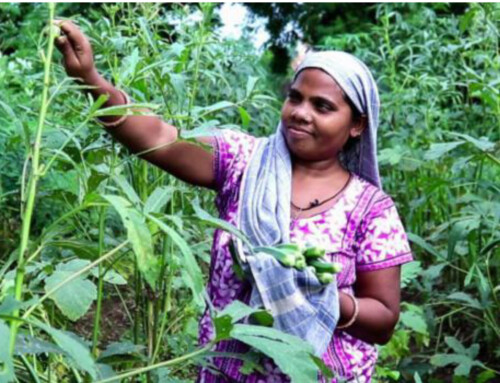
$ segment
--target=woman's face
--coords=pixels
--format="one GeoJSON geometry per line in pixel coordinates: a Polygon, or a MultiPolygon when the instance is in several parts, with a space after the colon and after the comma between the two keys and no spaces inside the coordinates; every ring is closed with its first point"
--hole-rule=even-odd
{"type": "Polygon", "coordinates": [[[350,106],[344,99],[343,92],[334,79],[319,69],[310,68],[301,71],[291,87],[287,98],[282,109],[282,125],[287,145],[293,156],[306,161],[319,161],[331,159],[336,159],[339,153],[350,137],[356,137],[360,135],[364,125],[362,120],[356,122],[352,120],[352,112],[350,106]]]}

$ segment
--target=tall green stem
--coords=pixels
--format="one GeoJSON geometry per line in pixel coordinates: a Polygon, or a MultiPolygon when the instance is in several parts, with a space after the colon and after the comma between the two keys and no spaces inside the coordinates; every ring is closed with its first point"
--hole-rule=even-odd
{"type": "MultiPolygon", "coordinates": [[[[99,265],[98,293],[96,304],[92,342],[92,354],[97,358],[97,351],[98,339],[100,331],[100,323],[103,291],[104,269],[101,262],[99,265]]],[[[104,250],[104,240],[105,226],[104,228],[106,209],[102,207],[99,212],[99,257],[103,256],[104,250]]]]}
{"type": "MultiPolygon", "coordinates": [[[[30,232],[37,188],[38,181],[42,170],[39,165],[40,159],[41,143],[41,139],[49,103],[49,96],[50,76],[51,62],[54,46],[55,31],[52,27],[55,11],[55,3],[49,3],[49,36],[47,52],[44,58],[44,79],[42,95],[42,101],[32,154],[32,160],[31,173],[29,179],[26,197],[26,203],[22,219],[21,239],[19,249],[18,262],[15,283],[15,299],[22,302],[23,285],[25,273],[25,258],[28,246],[30,232]]],[[[14,353],[15,341],[19,324],[17,321],[11,321],[10,353],[14,353]]],[[[19,317],[19,309],[13,312],[13,317],[19,317]]]]}

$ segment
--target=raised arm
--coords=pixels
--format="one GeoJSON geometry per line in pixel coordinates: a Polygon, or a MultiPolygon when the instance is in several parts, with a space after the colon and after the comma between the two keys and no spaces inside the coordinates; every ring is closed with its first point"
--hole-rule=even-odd
{"type": "MultiPolygon", "coordinates": [[[[110,134],[134,153],[138,153],[162,146],[161,148],[146,154],[142,155],[143,158],[180,179],[194,185],[215,189],[215,179],[212,166],[213,156],[211,152],[200,145],[177,140],[178,133],[176,128],[153,116],[129,116],[117,126],[106,129],[110,134]]],[[[76,25],[68,21],[58,23],[64,35],[56,39],[56,45],[63,55],[63,62],[68,75],[80,79],[84,84],[92,86],[91,93],[95,99],[103,94],[107,94],[109,97],[104,107],[123,105],[125,101],[123,94],[101,76],[97,71],[94,64],[92,49],[89,41],[76,25]]],[[[119,119],[119,116],[103,116],[102,121],[106,123],[112,123],[119,119]]],[[[211,145],[213,141],[210,137],[197,139],[202,143],[211,145]]]]}

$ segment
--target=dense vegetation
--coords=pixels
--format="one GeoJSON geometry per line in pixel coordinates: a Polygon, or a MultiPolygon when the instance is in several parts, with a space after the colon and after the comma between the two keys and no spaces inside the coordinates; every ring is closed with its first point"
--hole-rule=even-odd
{"type": "MultiPolygon", "coordinates": [[[[192,364],[206,363],[207,349],[196,349],[197,320],[205,304],[203,291],[208,265],[212,229],[223,224],[213,217],[212,193],[187,186],[133,156],[112,141],[94,121],[103,100],[93,102],[64,73],[56,53],[52,53],[49,5],[1,4],[0,15],[0,382],[12,381],[12,366],[18,381],[102,381],[127,372],[140,381],[183,382],[193,380],[192,364]]],[[[341,31],[315,39],[318,48],[347,50],[361,57],[375,73],[382,97],[379,154],[384,187],[395,200],[410,236],[417,261],[403,268],[404,299],[400,323],[390,343],[382,348],[377,381],[483,382],[500,380],[499,316],[500,264],[500,187],[499,6],[495,4],[472,4],[458,14],[437,14],[433,8],[420,4],[372,6],[369,25],[358,31],[341,31]]],[[[278,119],[283,81],[269,74],[271,53],[260,56],[246,41],[222,40],[214,31],[216,16],[213,6],[109,5],[97,7],[57,5],[55,15],[74,18],[92,41],[99,70],[135,99],[178,127],[187,141],[215,127],[246,129],[257,135],[272,133],[278,119]]],[[[266,352],[302,383],[312,370],[294,368],[293,358],[301,360],[300,344],[289,339],[278,342],[266,327],[234,324],[249,308],[236,306],[223,313],[212,313],[218,319],[218,340],[243,334],[271,344],[266,352]],[[280,358],[284,345],[288,351],[286,360],[280,358]]],[[[246,366],[250,371],[257,361],[249,355],[246,366]]]]}

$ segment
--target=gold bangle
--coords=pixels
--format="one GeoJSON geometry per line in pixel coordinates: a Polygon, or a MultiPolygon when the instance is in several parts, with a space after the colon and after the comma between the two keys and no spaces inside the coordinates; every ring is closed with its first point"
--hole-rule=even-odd
{"type": "Polygon", "coordinates": [[[346,293],[347,297],[348,295],[352,301],[354,305],[354,311],[352,316],[347,323],[343,324],[345,325],[337,326],[336,329],[342,330],[348,328],[353,325],[353,324],[357,318],[359,313],[359,303],[357,299],[352,295],[346,293]]]}
{"type": "MultiPolygon", "coordinates": [[[[105,122],[101,120],[98,117],[98,122],[106,128],[112,128],[116,127],[120,125],[128,118],[128,114],[125,114],[121,116],[118,120],[110,122],[105,122]]],[[[130,104],[130,100],[128,96],[124,91],[120,90],[119,91],[123,96],[125,103],[122,105],[128,105],[130,104]]]]}

